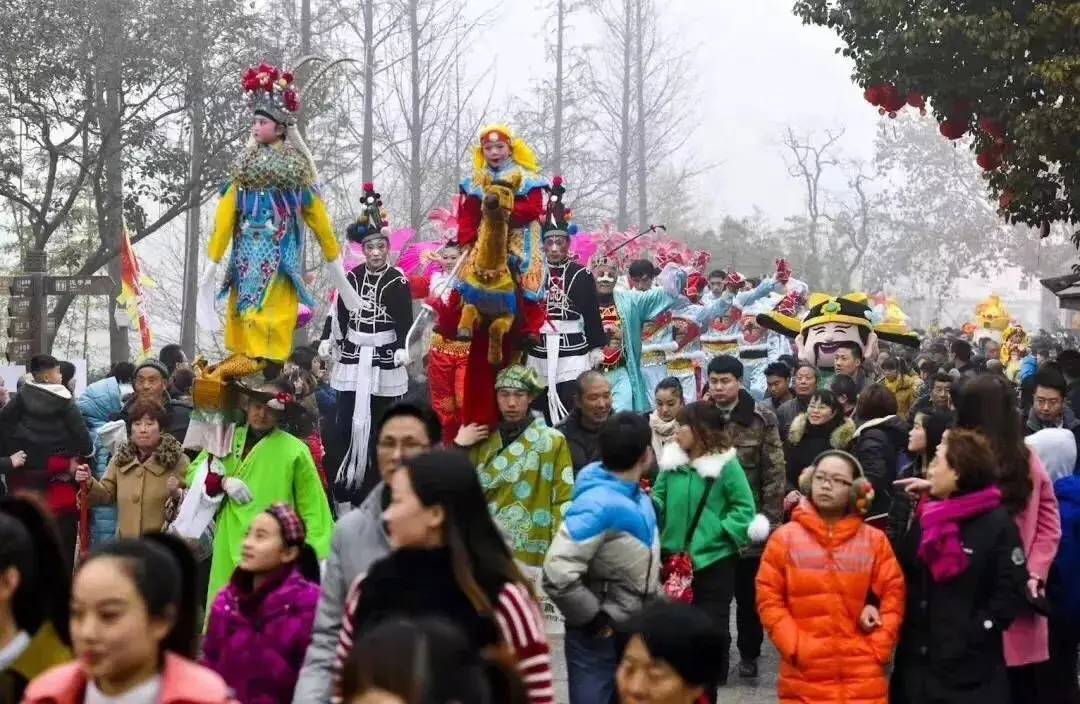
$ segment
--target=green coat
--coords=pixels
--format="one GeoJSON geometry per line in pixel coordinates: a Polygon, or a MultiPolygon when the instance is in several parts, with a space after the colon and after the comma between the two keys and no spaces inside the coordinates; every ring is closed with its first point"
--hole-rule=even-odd
{"type": "Polygon", "coordinates": [[[500,433],[496,430],[484,441],[470,449],[469,456],[476,467],[491,514],[507,538],[516,559],[531,567],[540,567],[569,505],[573,490],[574,474],[569,445],[562,433],[546,425],[543,417],[537,417],[519,437],[504,448],[500,433]]]}
{"type": "MultiPolygon", "coordinates": [[[[332,538],[333,522],[325,492],[309,450],[305,443],[283,430],[276,429],[255,444],[246,457],[241,458],[248,430],[246,425],[235,429],[232,453],[220,459],[225,469],[225,477],[237,477],[247,485],[254,497],[252,502],[241,506],[225,497],[217,514],[209,587],[206,604],[208,610],[219,590],[227,584],[241,558],[242,545],[251,522],[271,504],[279,501],[291,504],[305,523],[308,543],[313,547],[320,560],[327,556],[332,538]]],[[[186,483],[191,486],[199,469],[209,456],[204,450],[188,468],[186,483]]]]}
{"type": "Polygon", "coordinates": [[[706,477],[716,477],[688,550],[695,570],[700,570],[728,557],[738,555],[740,549],[748,543],[748,528],[755,515],[755,503],[749,483],[733,448],[719,455],[707,455],[691,461],[675,447],[673,452],[665,451],[652,495],[662,527],[661,536],[661,550],[665,554],[687,551],[686,540],[688,528],[706,487],[706,477]]]}

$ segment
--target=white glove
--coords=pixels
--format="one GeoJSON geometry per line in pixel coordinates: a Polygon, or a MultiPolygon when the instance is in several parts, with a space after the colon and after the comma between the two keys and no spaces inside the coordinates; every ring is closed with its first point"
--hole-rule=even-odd
{"type": "Polygon", "coordinates": [[[327,265],[331,280],[337,291],[337,294],[348,310],[353,311],[358,311],[361,307],[361,299],[359,295],[353,288],[349,281],[342,262],[342,258],[340,255],[338,258],[327,263],[327,265]]]}
{"type": "Polygon", "coordinates": [[[216,279],[220,264],[211,261],[207,266],[199,283],[196,310],[196,319],[199,328],[212,332],[220,330],[221,322],[215,308],[216,292],[216,279]]]}
{"type": "Polygon", "coordinates": [[[394,351],[394,366],[401,367],[408,365],[410,361],[410,356],[407,350],[403,348],[394,351]]]}
{"type": "Polygon", "coordinates": [[[245,505],[253,501],[253,495],[250,490],[242,480],[234,477],[228,477],[223,480],[222,485],[223,489],[230,499],[240,505],[245,505]]]}
{"type": "Polygon", "coordinates": [[[331,357],[333,349],[333,344],[332,340],[328,338],[321,341],[318,346],[318,353],[320,357],[327,358],[331,357]]]}
{"type": "Polygon", "coordinates": [[[588,356],[588,362],[591,369],[602,364],[604,357],[604,353],[602,348],[596,348],[589,351],[588,356]]]}

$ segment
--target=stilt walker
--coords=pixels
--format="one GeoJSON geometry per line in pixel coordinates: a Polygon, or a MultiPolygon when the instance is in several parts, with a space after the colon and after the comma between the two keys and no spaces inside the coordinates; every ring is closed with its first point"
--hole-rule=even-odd
{"type": "Polygon", "coordinates": [[[569,259],[570,240],[577,232],[577,226],[570,223],[571,212],[564,204],[565,189],[562,178],[555,176],[549,189],[545,216],[542,222],[542,238],[547,266],[546,295],[546,319],[540,330],[540,342],[529,349],[526,365],[546,380],[546,389],[537,397],[536,408],[543,411],[553,426],[561,423],[572,410],[577,376],[602,362],[606,337],[597,302],[595,280],[585,267],[569,259]]]}
{"type": "Polygon", "coordinates": [[[319,344],[335,361],[329,384],[339,392],[335,422],[336,446],[346,448],[337,470],[334,493],[340,512],[349,508],[346,504],[358,504],[378,482],[377,472],[367,472],[372,450],[371,427],[388,407],[406,393],[408,387],[406,339],[412,323],[412,309],[409,283],[401,271],[389,265],[389,235],[380,197],[371,184],[364,184],[363,213],[347,230],[348,239],[361,243],[366,262],[347,273],[348,290],[360,300],[359,311],[349,311],[340,292],[331,312],[330,338],[319,344]]]}

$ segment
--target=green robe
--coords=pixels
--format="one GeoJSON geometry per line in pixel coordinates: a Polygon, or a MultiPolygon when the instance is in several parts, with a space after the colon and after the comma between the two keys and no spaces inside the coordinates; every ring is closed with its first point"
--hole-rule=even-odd
{"type": "Polygon", "coordinates": [[[547,426],[541,417],[534,420],[519,437],[504,449],[500,432],[494,431],[488,439],[470,449],[470,458],[477,468],[491,514],[509,540],[516,559],[528,566],[541,567],[548,548],[568,508],[573,490],[574,473],[569,446],[561,432],[547,426]]]}
{"type": "MultiPolygon", "coordinates": [[[[225,497],[217,514],[209,586],[206,605],[208,611],[219,590],[227,584],[241,558],[242,545],[251,522],[272,503],[280,501],[291,504],[305,523],[308,543],[313,547],[320,560],[328,555],[333,529],[333,522],[325,492],[309,450],[305,443],[283,430],[276,429],[255,444],[245,458],[241,459],[248,431],[247,426],[239,426],[235,430],[232,453],[220,459],[225,469],[225,477],[238,477],[248,486],[254,498],[249,504],[240,505],[225,497]]],[[[190,465],[187,474],[187,485],[192,486],[198,470],[209,456],[204,451],[190,465]]]]}

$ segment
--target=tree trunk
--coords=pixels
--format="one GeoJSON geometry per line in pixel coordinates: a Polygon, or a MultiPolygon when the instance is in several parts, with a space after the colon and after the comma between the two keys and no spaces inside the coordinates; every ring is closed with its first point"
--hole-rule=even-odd
{"type": "Polygon", "coordinates": [[[562,174],[563,127],[564,93],[564,58],[565,44],[564,40],[566,16],[565,0],[558,0],[557,4],[556,25],[556,44],[554,94],[554,117],[552,163],[552,173],[556,175],[562,174]]]}
{"type": "Polygon", "coordinates": [[[410,96],[409,131],[410,153],[408,184],[409,216],[408,226],[417,230],[423,225],[422,187],[423,181],[421,152],[422,148],[423,128],[420,57],[421,31],[419,21],[419,0],[408,0],[408,15],[410,46],[410,96]]]}
{"type": "Polygon", "coordinates": [[[628,200],[629,196],[631,135],[631,123],[630,114],[633,44],[633,27],[630,0],[624,0],[623,5],[624,15],[622,45],[623,57],[622,91],[620,107],[620,124],[617,187],[617,198],[618,202],[616,224],[618,230],[625,231],[629,226],[628,200]]]}
{"type": "Polygon", "coordinates": [[[361,173],[363,182],[372,182],[374,178],[373,152],[374,128],[375,50],[375,27],[374,0],[363,0],[364,44],[364,94],[362,98],[363,109],[361,145],[361,173]]]}
{"type": "MultiPolygon", "coordinates": [[[[180,343],[188,359],[195,359],[197,334],[195,313],[199,275],[198,271],[201,219],[201,189],[192,188],[186,222],[186,234],[180,343]]],[[[203,96],[203,37],[202,26],[203,0],[194,0],[193,8],[195,31],[193,37],[195,44],[191,74],[191,133],[190,176],[192,184],[201,183],[201,171],[204,149],[204,130],[205,116],[203,96]]]]}
{"type": "Polygon", "coordinates": [[[637,166],[637,192],[638,229],[642,230],[648,226],[647,179],[648,172],[646,140],[645,87],[645,79],[646,73],[644,49],[644,6],[647,0],[635,0],[636,9],[635,36],[636,52],[636,106],[637,166]]]}
{"type": "MultiPolygon", "coordinates": [[[[300,0],[300,56],[309,56],[312,52],[311,44],[312,28],[312,21],[311,0],[300,0]]],[[[309,342],[308,327],[297,327],[293,333],[293,347],[305,345],[309,342]]],[[[307,260],[308,249],[306,245],[306,229],[305,236],[300,238],[300,259],[302,271],[308,271],[307,260]]],[[[306,125],[302,110],[297,120],[297,128],[302,138],[306,140],[306,125]]],[[[296,77],[301,87],[306,85],[308,75],[296,77]]],[[[309,70],[305,68],[305,74],[309,70]]]]}

